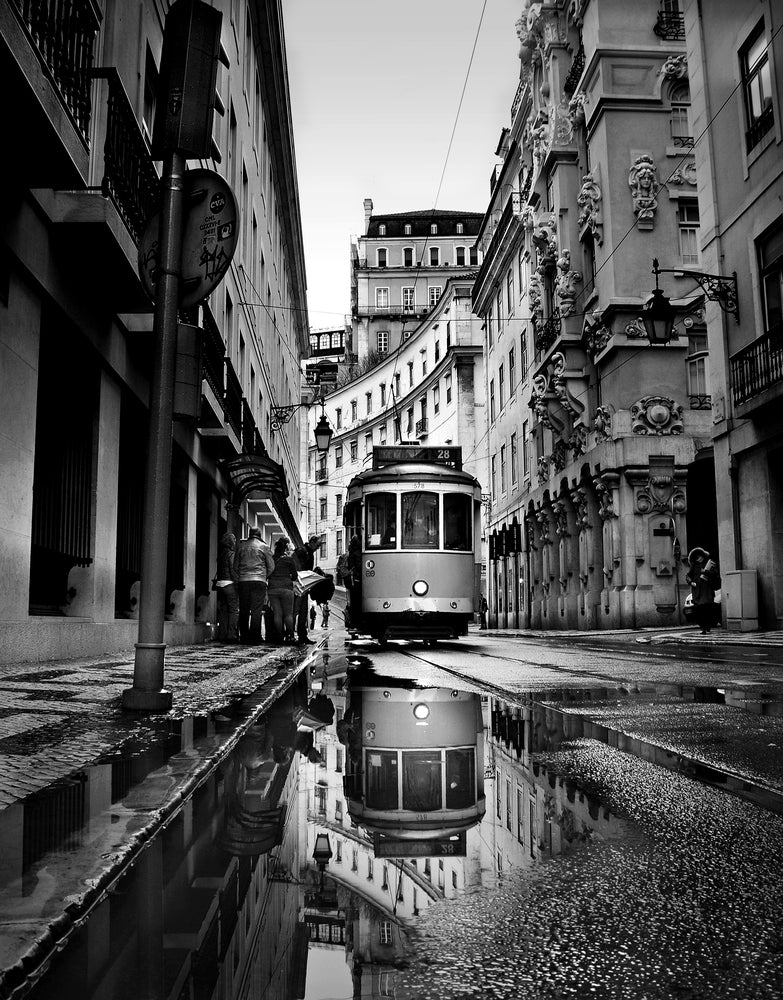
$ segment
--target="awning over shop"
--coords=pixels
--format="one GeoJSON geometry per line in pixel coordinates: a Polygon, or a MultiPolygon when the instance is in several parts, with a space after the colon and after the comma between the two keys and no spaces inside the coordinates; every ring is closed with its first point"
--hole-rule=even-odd
{"type": "Polygon", "coordinates": [[[252,494],[265,498],[282,501],[289,496],[283,467],[264,454],[251,454],[243,453],[233,458],[223,461],[221,465],[235,492],[234,501],[240,504],[252,494]]]}

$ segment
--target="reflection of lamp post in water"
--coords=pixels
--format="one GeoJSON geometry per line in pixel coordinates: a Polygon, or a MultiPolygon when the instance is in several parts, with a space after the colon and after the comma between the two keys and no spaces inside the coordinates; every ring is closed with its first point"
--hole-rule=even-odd
{"type": "Polygon", "coordinates": [[[317,833],[313,854],[313,859],[317,864],[320,874],[318,894],[319,899],[323,896],[324,885],[325,869],[332,857],[332,851],[327,833],[317,833]]]}

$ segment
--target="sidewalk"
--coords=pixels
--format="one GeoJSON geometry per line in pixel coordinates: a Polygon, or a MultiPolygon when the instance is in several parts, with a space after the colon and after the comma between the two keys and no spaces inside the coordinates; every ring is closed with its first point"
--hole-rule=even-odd
{"type": "Polygon", "coordinates": [[[216,711],[278,677],[296,673],[309,654],[321,644],[316,632],[317,645],[304,647],[247,647],[213,643],[167,648],[164,685],[173,693],[173,708],[165,713],[150,715],[128,712],[121,709],[121,694],[133,682],[134,652],[89,660],[34,663],[0,664],[0,810],[134,740],[141,739],[148,743],[169,730],[179,720],[216,711]]]}

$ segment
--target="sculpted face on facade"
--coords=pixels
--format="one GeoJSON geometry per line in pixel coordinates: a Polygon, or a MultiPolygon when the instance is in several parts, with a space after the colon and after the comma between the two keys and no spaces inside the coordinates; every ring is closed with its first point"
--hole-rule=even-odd
{"type": "Polygon", "coordinates": [[[633,210],[639,229],[653,229],[656,211],[658,206],[657,195],[660,186],[657,179],[656,165],[651,155],[643,154],[635,158],[629,171],[628,183],[631,191],[633,203],[633,210]]]}

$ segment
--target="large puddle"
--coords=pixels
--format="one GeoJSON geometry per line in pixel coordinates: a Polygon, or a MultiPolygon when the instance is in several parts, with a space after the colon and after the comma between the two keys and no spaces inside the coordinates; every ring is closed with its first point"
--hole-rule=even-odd
{"type": "MultiPolygon", "coordinates": [[[[415,666],[390,672],[382,654],[372,659],[349,652],[328,652],[254,722],[211,774],[200,773],[196,762],[247,717],[247,710],[182,721],[154,745],[107,759],[0,814],[2,901],[6,955],[27,950],[26,960],[6,975],[3,995],[58,1000],[261,998],[332,1000],[366,997],[459,997],[766,998],[783,996],[780,857],[783,838],[782,818],[738,788],[730,795],[716,778],[644,752],[643,733],[635,747],[611,739],[613,706],[635,698],[626,691],[531,693],[512,704],[448,676],[418,681],[415,666]],[[47,921],[52,929],[31,947],[30,927],[47,921]],[[156,817],[164,826],[151,838],[145,833],[156,817]],[[113,865],[111,878],[101,875],[98,860],[113,865]]],[[[716,698],[714,693],[671,693],[671,703],[691,710],[716,698]]]]}

